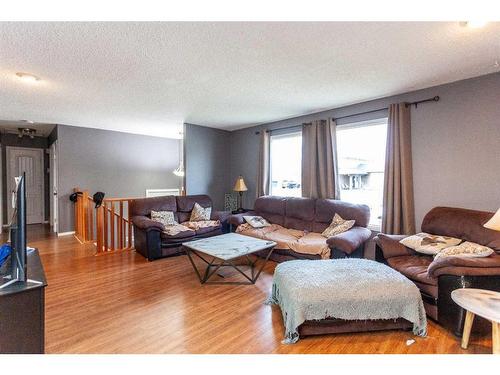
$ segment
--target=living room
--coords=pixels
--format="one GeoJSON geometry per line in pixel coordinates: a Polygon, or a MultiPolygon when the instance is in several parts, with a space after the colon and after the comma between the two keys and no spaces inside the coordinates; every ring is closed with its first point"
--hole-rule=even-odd
{"type": "MultiPolygon", "coordinates": [[[[298,20],[295,16],[247,19],[234,16],[196,19],[179,15],[165,21],[130,14],[119,21],[109,16],[76,18],[63,9],[58,19],[43,13],[0,21],[0,72],[1,216],[3,245],[0,250],[0,354],[15,366],[21,354],[272,354],[278,367],[281,354],[363,354],[367,365],[380,354],[461,354],[457,363],[482,365],[479,354],[500,354],[500,194],[496,172],[500,151],[500,56],[498,7],[481,16],[465,7],[461,17],[443,8],[442,20],[396,15],[393,20],[368,16],[326,20],[320,16],[298,20]]],[[[36,356],[47,360],[57,365],[59,356],[36,356]]],[[[130,357],[138,367],[149,357],[130,357]]],[[[195,356],[197,365],[211,367],[202,357],[195,356]]],[[[396,365],[397,359],[385,356],[384,363],[396,365]]],[[[116,364],[117,356],[108,356],[109,364],[116,364]]],[[[310,364],[306,356],[297,369],[310,364]]],[[[75,355],[74,364],[86,361],[75,355]]]]}

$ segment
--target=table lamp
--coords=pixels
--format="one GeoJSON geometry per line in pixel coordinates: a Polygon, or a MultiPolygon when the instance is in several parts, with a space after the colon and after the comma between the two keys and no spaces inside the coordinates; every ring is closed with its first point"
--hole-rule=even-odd
{"type": "Polygon", "coordinates": [[[486,228],[491,229],[496,231],[500,231],[500,209],[497,210],[497,211],[490,220],[487,221],[483,226],[486,228]]]}
{"type": "Polygon", "coordinates": [[[233,191],[235,191],[239,193],[238,206],[237,212],[241,213],[245,211],[242,207],[242,200],[243,192],[248,190],[248,189],[242,176],[240,175],[237,179],[233,188],[233,191]]]}

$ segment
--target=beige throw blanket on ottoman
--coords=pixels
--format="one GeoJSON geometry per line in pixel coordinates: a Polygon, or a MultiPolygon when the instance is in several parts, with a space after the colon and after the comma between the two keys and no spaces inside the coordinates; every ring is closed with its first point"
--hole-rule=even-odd
{"type": "Polygon", "coordinates": [[[381,263],[364,259],[336,259],[334,260],[296,260],[280,263],[275,269],[273,278],[272,293],[266,303],[280,305],[285,327],[285,338],[283,343],[295,343],[299,338],[299,326],[306,321],[322,320],[328,318],[348,320],[383,320],[403,318],[413,323],[413,334],[425,337],[427,326],[426,316],[420,292],[414,283],[395,270],[381,263]]]}

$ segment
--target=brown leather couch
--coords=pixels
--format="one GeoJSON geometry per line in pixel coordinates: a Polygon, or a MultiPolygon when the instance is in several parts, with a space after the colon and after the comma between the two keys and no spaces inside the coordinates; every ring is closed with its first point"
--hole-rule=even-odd
{"type": "MultiPolygon", "coordinates": [[[[336,212],[345,220],[356,220],[355,226],[349,230],[345,232],[327,239],[327,243],[331,250],[331,258],[363,257],[365,242],[371,237],[371,231],[367,228],[369,221],[370,211],[368,206],[348,203],[339,200],[268,196],[258,197],[255,202],[253,210],[245,213],[230,216],[229,222],[233,230],[239,225],[245,223],[243,216],[261,216],[273,224],[277,224],[286,228],[321,233],[329,226],[336,212]]],[[[294,259],[319,259],[319,256],[302,254],[289,250],[275,249],[270,259],[279,262],[294,259]]]]}
{"type": "MultiPolygon", "coordinates": [[[[500,291],[500,233],[483,227],[483,224],[493,216],[492,212],[477,211],[458,208],[437,207],[429,211],[423,220],[421,227],[422,232],[438,235],[450,236],[477,243],[492,248],[496,253],[488,257],[478,258],[443,257],[434,261],[432,256],[420,254],[406,247],[398,242],[406,235],[390,235],[380,234],[375,237],[376,248],[375,252],[376,260],[387,264],[407,277],[415,283],[421,291],[426,311],[429,316],[459,336],[462,334],[465,315],[465,311],[452,301],[451,292],[458,288],[475,288],[495,290],[500,291]]],[[[491,328],[484,321],[475,323],[472,327],[479,331],[491,328]]]]}
{"type": "Polygon", "coordinates": [[[203,207],[213,207],[212,201],[210,197],[206,195],[192,195],[190,196],[168,196],[136,199],[130,202],[130,210],[134,231],[134,239],[135,249],[141,254],[149,260],[152,260],[168,256],[178,255],[183,253],[181,244],[188,241],[218,235],[228,231],[228,226],[227,222],[230,212],[212,210],[211,216],[211,220],[219,220],[221,224],[210,228],[201,228],[195,231],[189,231],[181,232],[173,236],[164,232],[164,226],[160,223],[150,219],[150,214],[152,210],[157,211],[173,211],[176,221],[181,223],[189,220],[191,212],[195,203],[199,204],[203,207]]]}

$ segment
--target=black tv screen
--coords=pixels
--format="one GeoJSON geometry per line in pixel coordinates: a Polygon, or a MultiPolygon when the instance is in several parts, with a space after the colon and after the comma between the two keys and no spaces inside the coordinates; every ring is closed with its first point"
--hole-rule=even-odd
{"type": "Polygon", "coordinates": [[[27,230],[26,225],[26,202],[25,179],[25,175],[23,172],[23,175],[16,178],[15,206],[10,226],[10,238],[12,251],[11,252],[7,275],[3,275],[0,281],[0,287],[4,287],[16,282],[27,282],[27,243],[26,234],[27,230]]]}

